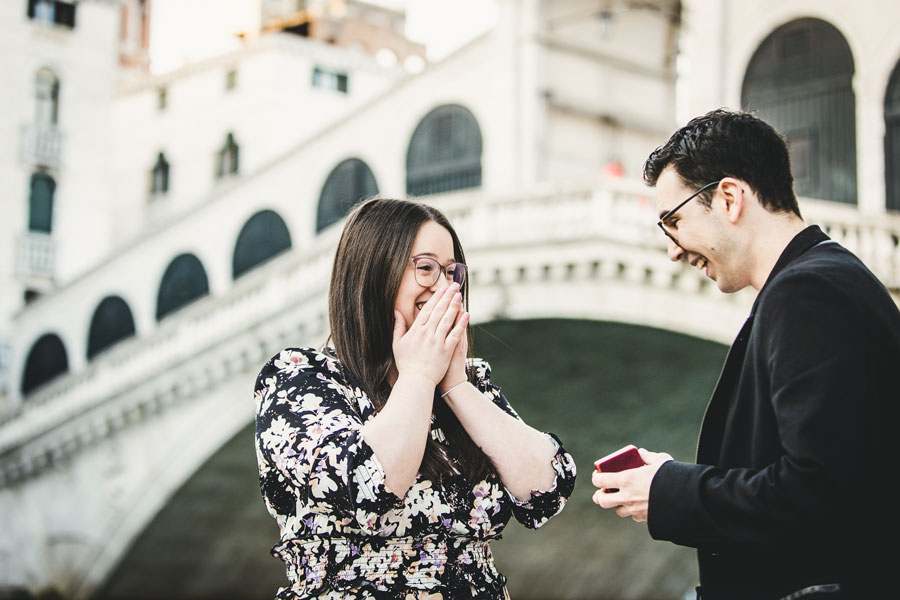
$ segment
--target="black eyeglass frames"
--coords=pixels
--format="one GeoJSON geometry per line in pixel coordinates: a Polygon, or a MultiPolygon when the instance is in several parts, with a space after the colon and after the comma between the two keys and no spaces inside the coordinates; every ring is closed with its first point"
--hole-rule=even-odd
{"type": "Polygon", "coordinates": [[[718,186],[721,180],[717,180],[703,186],[698,190],[665,214],[660,218],[657,224],[664,234],[676,244],[680,246],[679,242],[675,236],[675,232],[667,225],[667,223],[675,213],[690,201],[709,189],[713,188],[718,186]]]}

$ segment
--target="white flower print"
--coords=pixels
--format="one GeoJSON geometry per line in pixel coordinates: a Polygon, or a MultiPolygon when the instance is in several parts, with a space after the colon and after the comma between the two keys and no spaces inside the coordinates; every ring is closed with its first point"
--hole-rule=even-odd
{"type": "MultiPolygon", "coordinates": [[[[495,570],[487,543],[498,536],[512,515],[528,527],[538,527],[561,510],[574,485],[575,463],[560,445],[552,463],[557,478],[550,492],[535,493],[528,502],[517,502],[505,489],[496,474],[476,483],[467,483],[459,473],[448,473],[437,483],[419,476],[402,501],[385,486],[382,465],[360,434],[361,425],[376,415],[369,395],[349,383],[332,352],[303,349],[285,349],[262,369],[254,392],[257,411],[257,451],[261,488],[267,509],[275,518],[282,534],[275,553],[285,561],[290,585],[277,593],[280,600],[307,598],[406,598],[474,597],[495,600],[505,598],[505,578],[495,570]]],[[[505,411],[516,416],[499,389],[490,382],[490,366],[478,359],[470,365],[479,391],[505,411]]]]}

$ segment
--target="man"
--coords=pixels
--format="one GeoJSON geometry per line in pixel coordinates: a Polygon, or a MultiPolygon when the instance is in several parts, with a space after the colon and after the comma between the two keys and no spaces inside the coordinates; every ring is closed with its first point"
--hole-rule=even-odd
{"type": "Polygon", "coordinates": [[[759,292],[748,318],[733,344],[703,420],[695,465],[673,461],[668,454],[640,451],[647,465],[620,473],[594,473],[595,502],[635,521],[647,521],[651,537],[697,548],[700,574],[699,598],[712,599],[900,598],[900,583],[893,583],[898,527],[893,434],[899,423],[900,313],[887,291],[858,259],[815,226],[805,226],[795,198],[786,143],[773,128],[749,114],[717,110],[692,120],[649,156],[644,168],[645,181],[656,189],[660,226],[669,239],[668,256],[700,268],[726,294],[750,286],[759,292]]]}

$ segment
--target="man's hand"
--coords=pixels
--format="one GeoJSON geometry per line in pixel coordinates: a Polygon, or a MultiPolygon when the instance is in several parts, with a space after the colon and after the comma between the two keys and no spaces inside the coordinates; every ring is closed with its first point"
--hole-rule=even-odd
{"type": "Polygon", "coordinates": [[[621,518],[630,517],[637,522],[647,522],[650,488],[652,480],[661,465],[665,462],[674,459],[669,454],[650,452],[642,448],[638,450],[646,464],[645,466],[612,473],[593,472],[592,482],[595,487],[600,488],[593,496],[593,501],[603,508],[616,508],[616,512],[621,518]]]}

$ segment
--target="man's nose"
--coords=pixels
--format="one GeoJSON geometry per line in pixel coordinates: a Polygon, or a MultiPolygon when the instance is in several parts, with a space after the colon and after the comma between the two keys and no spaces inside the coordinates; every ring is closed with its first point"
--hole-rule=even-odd
{"type": "Polygon", "coordinates": [[[685,250],[679,245],[674,242],[674,240],[668,239],[667,250],[668,256],[671,261],[677,261],[683,258],[685,250]]]}

